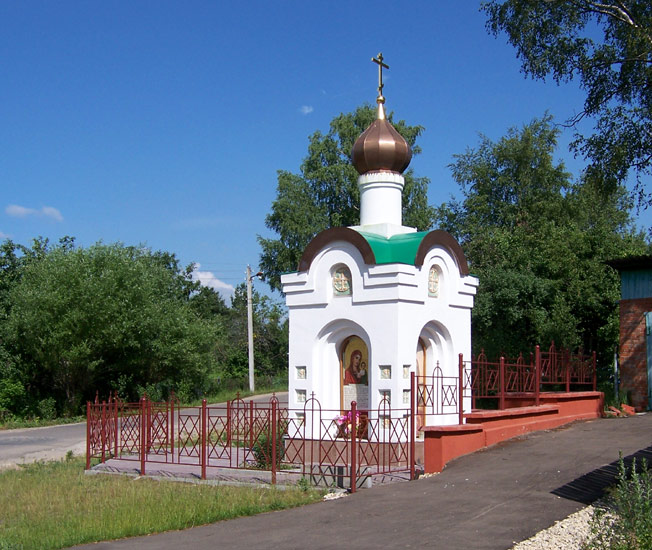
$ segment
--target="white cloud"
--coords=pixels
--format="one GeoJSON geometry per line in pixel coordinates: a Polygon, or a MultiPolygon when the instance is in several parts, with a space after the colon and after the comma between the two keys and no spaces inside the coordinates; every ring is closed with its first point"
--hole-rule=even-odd
{"type": "Polygon", "coordinates": [[[5,207],[5,213],[10,216],[15,217],[24,218],[30,216],[47,217],[59,222],[63,221],[63,216],[59,210],[50,206],[44,206],[39,210],[18,205],[12,204],[5,207]]]}
{"type": "Polygon", "coordinates": [[[10,238],[10,235],[5,233],[1,231],[0,232],[0,239],[5,239],[10,238]]]}
{"type": "Polygon", "coordinates": [[[224,282],[217,278],[213,272],[200,270],[201,264],[195,262],[192,274],[192,279],[199,282],[203,286],[211,288],[220,294],[227,304],[229,304],[231,299],[234,294],[235,290],[234,286],[224,282]]]}
{"type": "Polygon", "coordinates": [[[302,115],[307,115],[313,112],[314,110],[314,108],[312,106],[304,105],[299,108],[300,113],[304,114],[302,115]]]}
{"type": "Polygon", "coordinates": [[[5,210],[5,213],[13,217],[25,217],[29,215],[37,214],[37,211],[33,209],[27,208],[17,205],[8,205],[5,210]]]}
{"type": "Polygon", "coordinates": [[[63,221],[63,217],[58,209],[48,206],[44,206],[41,210],[42,215],[49,217],[59,222],[63,221]]]}

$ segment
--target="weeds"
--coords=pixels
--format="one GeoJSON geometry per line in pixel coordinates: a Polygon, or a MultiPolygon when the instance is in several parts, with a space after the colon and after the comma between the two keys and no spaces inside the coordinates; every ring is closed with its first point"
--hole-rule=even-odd
{"type": "MultiPolygon", "coordinates": [[[[256,467],[260,469],[270,469],[272,464],[272,458],[273,444],[271,435],[263,432],[257,439],[252,449],[256,463],[256,467]]],[[[277,429],[275,459],[277,469],[278,468],[284,456],[284,446],[282,426],[279,425],[278,431],[277,429]]]]}
{"type": "Polygon", "coordinates": [[[591,522],[591,537],[585,546],[585,550],[647,550],[652,548],[652,477],[648,470],[647,460],[643,459],[638,470],[635,458],[628,472],[621,454],[618,468],[617,483],[611,490],[603,505],[596,507],[591,522]]]}

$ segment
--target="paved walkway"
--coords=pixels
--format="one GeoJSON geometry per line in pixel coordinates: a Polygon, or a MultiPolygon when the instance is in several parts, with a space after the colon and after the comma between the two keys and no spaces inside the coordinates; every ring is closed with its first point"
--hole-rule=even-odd
{"type": "Polygon", "coordinates": [[[86,427],[85,423],[68,424],[45,427],[5,430],[0,430],[0,469],[18,464],[29,463],[39,460],[55,460],[65,457],[68,451],[72,451],[76,455],[84,455],[86,451],[86,427]]]}
{"type": "Polygon", "coordinates": [[[450,550],[493,550],[506,549],[581,508],[595,496],[597,487],[607,481],[611,469],[604,466],[618,460],[619,450],[625,455],[652,451],[652,413],[623,419],[605,419],[576,423],[559,429],[531,434],[458,459],[450,463],[441,474],[412,482],[384,485],[361,491],[342,499],[314,504],[297,509],[226,521],[182,531],[90,545],[79,547],[97,550],[118,549],[160,550],[234,548],[262,549],[337,548],[353,547],[357,549],[395,548],[434,548],[450,550]]]}

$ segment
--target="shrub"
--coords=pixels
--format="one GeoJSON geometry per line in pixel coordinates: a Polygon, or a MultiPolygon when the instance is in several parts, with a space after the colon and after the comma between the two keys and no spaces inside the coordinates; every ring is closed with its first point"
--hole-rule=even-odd
{"type": "Polygon", "coordinates": [[[42,400],[38,403],[38,412],[41,419],[48,420],[54,420],[57,416],[56,405],[56,401],[53,397],[49,397],[42,400]]]}
{"type": "MultiPolygon", "coordinates": [[[[271,434],[264,432],[258,437],[252,448],[257,468],[262,469],[270,469],[272,464],[272,446],[273,444],[271,434]]],[[[283,426],[279,424],[276,434],[276,467],[278,468],[284,456],[283,434],[284,434],[283,426]]]]}
{"type": "Polygon", "coordinates": [[[621,454],[618,470],[617,482],[610,492],[603,505],[596,507],[591,523],[591,537],[584,548],[592,550],[604,549],[613,550],[642,550],[652,548],[652,477],[648,471],[647,462],[644,458],[638,471],[635,458],[628,473],[621,454]]]}

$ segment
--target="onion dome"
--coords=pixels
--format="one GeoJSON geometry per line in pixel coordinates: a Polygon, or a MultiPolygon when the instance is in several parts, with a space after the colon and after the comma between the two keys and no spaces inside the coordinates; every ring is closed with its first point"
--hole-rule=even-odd
{"type": "Polygon", "coordinates": [[[379,65],[379,81],[377,102],[378,106],[378,117],[360,136],[356,141],[352,150],[352,161],[357,171],[360,175],[370,172],[379,171],[389,171],[401,174],[406,169],[410,162],[412,154],[411,148],[406,141],[386,119],[384,107],[385,99],[382,93],[383,86],[382,77],[382,69],[390,67],[384,63],[382,53],[378,53],[377,58],[372,58],[373,62],[379,65]]]}
{"type": "Polygon", "coordinates": [[[356,141],[352,150],[352,163],[360,175],[374,171],[388,171],[403,173],[411,161],[412,152],[408,143],[385,118],[383,104],[379,102],[379,116],[360,136],[356,141]]]}

